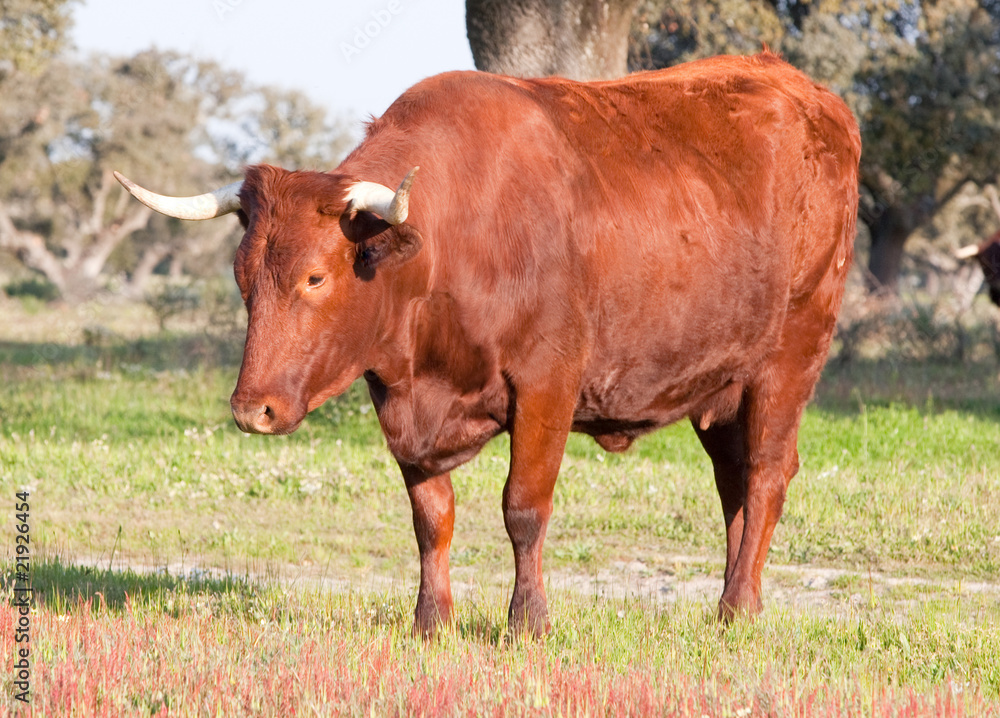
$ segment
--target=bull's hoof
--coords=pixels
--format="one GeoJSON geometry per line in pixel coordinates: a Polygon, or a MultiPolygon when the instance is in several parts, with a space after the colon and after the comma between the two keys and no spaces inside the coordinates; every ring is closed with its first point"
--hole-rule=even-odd
{"type": "Polygon", "coordinates": [[[451,623],[451,605],[440,606],[430,601],[424,601],[419,599],[414,614],[414,621],[412,629],[413,636],[428,640],[433,638],[448,627],[451,623]]]}
{"type": "Polygon", "coordinates": [[[523,601],[517,601],[516,596],[511,604],[508,616],[508,636],[512,639],[538,639],[544,637],[551,629],[551,624],[548,617],[547,607],[544,599],[527,599],[523,601]]]}
{"type": "Polygon", "coordinates": [[[444,624],[437,621],[422,620],[417,617],[414,621],[411,632],[412,636],[417,639],[430,640],[436,637],[441,631],[444,624]]]}
{"type": "Polygon", "coordinates": [[[508,637],[512,640],[537,640],[542,638],[551,631],[551,624],[546,616],[541,617],[525,618],[524,620],[518,621],[511,618],[508,623],[508,637]]]}
{"type": "Polygon", "coordinates": [[[734,595],[730,596],[724,593],[719,603],[717,618],[724,625],[728,625],[736,620],[751,619],[758,615],[763,609],[763,605],[759,595],[751,592],[743,593],[733,592],[734,595]]]}

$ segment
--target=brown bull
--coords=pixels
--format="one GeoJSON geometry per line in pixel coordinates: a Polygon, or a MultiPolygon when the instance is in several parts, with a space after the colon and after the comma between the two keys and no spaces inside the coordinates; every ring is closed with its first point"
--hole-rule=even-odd
{"type": "Polygon", "coordinates": [[[364,141],[332,173],[290,172],[268,166],[249,167],[243,182],[195,199],[165,198],[131,186],[144,202],[173,215],[201,219],[237,209],[246,231],[235,258],[235,274],[250,316],[243,362],[231,405],[236,422],[245,432],[284,433],[295,431],[307,413],[364,375],[390,450],[398,462],[410,497],[421,568],[414,628],[427,634],[453,614],[448,559],[455,516],[450,471],[475,455],[491,438],[506,430],[511,436],[510,468],[503,494],[504,523],[513,546],[516,575],[509,612],[509,630],[540,634],[549,627],[542,573],[542,548],[568,432],[586,432],[608,451],[623,451],[640,435],[689,416],[713,463],[727,531],[727,559],[719,615],[724,619],[760,611],[761,572],[790,478],[798,471],[797,428],[828,351],[855,238],[860,138],[845,104],[770,53],[751,58],[721,57],[608,82],[584,84],[558,79],[523,80],[468,72],[443,74],[415,85],[369,126],[364,141]]]}

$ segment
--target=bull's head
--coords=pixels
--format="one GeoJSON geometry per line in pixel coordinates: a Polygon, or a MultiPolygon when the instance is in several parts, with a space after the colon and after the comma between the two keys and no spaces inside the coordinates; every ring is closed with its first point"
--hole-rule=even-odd
{"type": "Polygon", "coordinates": [[[235,256],[234,272],[248,312],[248,329],[239,380],[230,402],[236,424],[245,432],[280,434],[294,432],[308,412],[344,390],[365,370],[365,355],[375,338],[380,299],[375,287],[376,267],[394,265],[414,255],[422,243],[418,231],[404,222],[408,215],[410,190],[417,167],[410,171],[396,191],[383,185],[334,174],[294,172],[263,165],[248,168],[244,180],[198,197],[167,197],[149,192],[116,173],[116,177],[137,199],[163,214],[184,219],[207,219],[237,211],[245,232],[235,256]]]}

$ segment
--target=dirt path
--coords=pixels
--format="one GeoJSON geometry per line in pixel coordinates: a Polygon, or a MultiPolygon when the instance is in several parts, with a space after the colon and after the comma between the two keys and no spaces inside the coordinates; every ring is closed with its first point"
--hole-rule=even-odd
{"type": "MultiPolygon", "coordinates": [[[[764,569],[763,587],[765,610],[788,610],[842,617],[853,615],[861,608],[879,605],[903,612],[917,606],[922,600],[948,598],[959,600],[978,597],[1000,608],[1000,582],[917,578],[802,565],[768,565],[764,569]]],[[[621,562],[586,573],[560,570],[546,572],[549,589],[616,600],[627,599],[646,601],[654,605],[686,601],[700,602],[713,611],[722,590],[722,566],[717,562],[699,557],[675,556],[665,563],[669,568],[651,567],[639,560],[621,562]]],[[[416,592],[415,580],[361,573],[353,576],[329,577],[313,567],[287,566],[268,566],[266,572],[249,574],[250,579],[267,582],[276,580],[291,585],[319,586],[334,591],[387,591],[416,592]]],[[[453,589],[456,600],[466,600],[501,587],[506,591],[513,576],[490,575],[480,567],[465,566],[452,568],[453,589]]],[[[144,574],[165,573],[173,577],[200,578],[248,577],[245,572],[236,571],[228,574],[222,569],[200,566],[196,560],[156,566],[139,562],[125,562],[115,559],[113,568],[144,574]]],[[[76,565],[107,569],[107,558],[88,558],[75,561],[76,565]]]]}
{"type": "MultiPolygon", "coordinates": [[[[893,605],[897,611],[918,605],[921,599],[948,597],[982,596],[990,602],[1000,602],[1000,583],[949,579],[941,580],[862,573],[851,570],[795,565],[767,565],[764,570],[763,587],[765,608],[776,607],[799,611],[837,615],[849,615],[864,605],[893,605]]],[[[668,603],[683,600],[702,602],[714,608],[722,591],[721,567],[705,572],[711,565],[699,559],[681,557],[676,560],[682,571],[651,570],[640,561],[617,565],[588,575],[561,573],[550,576],[551,586],[608,598],[630,598],[659,603],[668,603]]]]}

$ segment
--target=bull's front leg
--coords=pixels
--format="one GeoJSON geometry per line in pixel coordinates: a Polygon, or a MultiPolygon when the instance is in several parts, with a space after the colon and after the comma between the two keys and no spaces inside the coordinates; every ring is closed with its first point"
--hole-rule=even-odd
{"type": "Polygon", "coordinates": [[[413,629],[414,634],[429,637],[433,635],[439,626],[451,620],[453,604],[449,572],[449,554],[454,525],[454,495],[449,472],[428,478],[417,468],[400,465],[412,507],[413,522],[420,558],[420,582],[413,629]]]}
{"type": "Polygon", "coordinates": [[[564,396],[539,394],[534,396],[519,396],[511,432],[511,459],[510,470],[503,494],[504,523],[513,548],[515,565],[515,582],[508,615],[508,630],[511,635],[527,634],[538,637],[550,630],[542,570],[542,551],[548,522],[552,512],[554,489],[572,420],[574,401],[564,396]]]}

